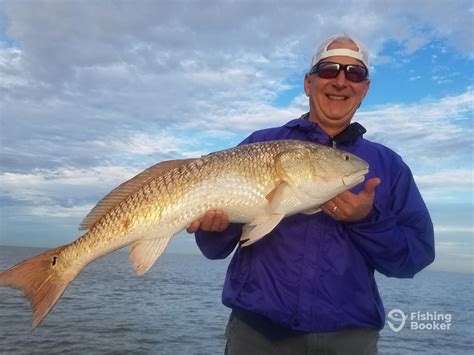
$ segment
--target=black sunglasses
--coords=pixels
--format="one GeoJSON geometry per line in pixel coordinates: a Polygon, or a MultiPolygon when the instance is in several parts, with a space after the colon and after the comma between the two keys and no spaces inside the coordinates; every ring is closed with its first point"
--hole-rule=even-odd
{"type": "Polygon", "coordinates": [[[320,62],[313,67],[310,71],[309,75],[316,74],[320,77],[326,79],[331,79],[336,78],[341,70],[343,70],[345,74],[346,79],[355,82],[361,82],[367,79],[368,75],[368,70],[363,66],[350,64],[348,65],[332,62],[320,62]]]}

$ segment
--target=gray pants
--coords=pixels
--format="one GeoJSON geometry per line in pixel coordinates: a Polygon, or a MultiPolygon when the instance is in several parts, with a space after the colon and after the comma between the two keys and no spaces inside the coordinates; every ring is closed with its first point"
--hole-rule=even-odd
{"type": "Polygon", "coordinates": [[[330,333],[305,333],[279,339],[274,339],[267,337],[253,328],[243,321],[231,314],[226,330],[227,342],[225,352],[226,355],[317,355],[378,355],[377,344],[379,336],[379,332],[375,330],[363,329],[354,329],[330,333]]]}

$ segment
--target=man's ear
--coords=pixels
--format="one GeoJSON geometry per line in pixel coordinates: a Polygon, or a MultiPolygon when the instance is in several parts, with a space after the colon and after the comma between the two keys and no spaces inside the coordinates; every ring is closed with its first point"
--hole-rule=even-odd
{"type": "Polygon", "coordinates": [[[311,74],[310,76],[307,72],[307,74],[305,74],[304,83],[304,90],[307,97],[311,96],[310,95],[311,78],[311,74]]]}
{"type": "Polygon", "coordinates": [[[364,92],[361,102],[365,99],[366,96],[370,87],[370,79],[367,79],[365,83],[364,92]]]}

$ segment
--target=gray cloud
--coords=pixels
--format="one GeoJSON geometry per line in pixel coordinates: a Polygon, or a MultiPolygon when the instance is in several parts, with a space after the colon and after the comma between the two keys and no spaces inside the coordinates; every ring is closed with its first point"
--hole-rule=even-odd
{"type": "MultiPolygon", "coordinates": [[[[302,2],[281,2],[276,6],[266,1],[193,2],[145,1],[111,1],[91,2],[77,1],[6,1],[0,4],[0,15],[3,25],[0,35],[0,69],[1,139],[2,149],[0,160],[3,171],[21,171],[65,167],[83,167],[117,163],[127,155],[118,150],[131,148],[124,143],[145,132],[154,135],[160,132],[173,136],[177,140],[191,140],[187,147],[181,146],[184,151],[196,152],[209,150],[199,147],[199,139],[192,141],[191,137],[227,137],[235,141],[253,129],[277,124],[306,110],[304,99],[285,109],[273,108],[274,100],[293,85],[288,83],[295,77],[302,77],[313,48],[320,39],[330,33],[350,30],[366,41],[375,56],[385,43],[397,40],[409,54],[432,40],[446,38],[445,46],[457,46],[459,53],[470,56],[473,41],[465,41],[473,19],[465,10],[470,3],[459,1],[451,4],[441,1],[422,9],[416,3],[400,1],[385,4],[378,1],[322,3],[302,2]]],[[[402,123],[393,106],[388,113],[382,109],[361,116],[375,123],[369,116],[390,114],[396,118],[390,122],[402,123]]],[[[149,153],[155,160],[168,158],[178,150],[149,153]]],[[[377,139],[386,140],[383,130],[373,124],[377,139]]],[[[420,124],[411,133],[427,136],[420,124]]],[[[442,139],[447,148],[450,144],[448,140],[442,139]]]]}
{"type": "Polygon", "coordinates": [[[395,148],[409,163],[438,169],[441,164],[449,164],[459,167],[464,167],[472,158],[473,141],[472,136],[472,119],[474,99],[474,91],[469,87],[463,94],[452,96],[448,96],[440,100],[431,100],[409,105],[390,105],[375,107],[358,112],[355,118],[363,123],[368,129],[368,137],[373,140],[395,148]]]}
{"type": "MultiPolygon", "coordinates": [[[[275,105],[279,96],[301,85],[314,47],[329,34],[347,31],[362,39],[373,54],[372,66],[404,61],[425,46],[434,45],[467,58],[473,58],[472,23],[472,1],[356,1],[185,1],[45,1],[0,1],[0,146],[0,193],[2,242],[21,244],[23,239],[39,245],[63,243],[66,236],[73,236],[81,219],[98,199],[115,186],[147,166],[161,160],[199,155],[236,144],[252,130],[277,125],[307,110],[307,99],[301,94],[283,108],[275,105]],[[395,59],[384,54],[384,47],[394,44],[401,49],[395,59]]],[[[395,104],[364,108],[357,117],[369,130],[368,137],[391,146],[411,164],[416,162],[415,176],[431,198],[459,196],[464,190],[446,188],[440,179],[447,179],[452,183],[468,174],[463,165],[472,155],[472,88],[467,88],[464,93],[449,96],[444,99],[402,106],[395,104]],[[446,170],[435,169],[442,161],[446,170]]],[[[453,80],[453,74],[438,66],[433,72],[439,81],[453,80]]]]}

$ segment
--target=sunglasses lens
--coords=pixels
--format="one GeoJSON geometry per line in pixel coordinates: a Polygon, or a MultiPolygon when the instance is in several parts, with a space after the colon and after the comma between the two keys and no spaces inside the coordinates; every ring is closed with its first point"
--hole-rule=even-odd
{"type": "Polygon", "coordinates": [[[316,68],[315,67],[315,72],[319,77],[327,79],[332,78],[334,78],[338,75],[339,71],[339,65],[336,63],[328,63],[325,62],[318,64],[316,68]]]}
{"type": "Polygon", "coordinates": [[[346,69],[345,74],[347,79],[354,82],[361,82],[365,80],[367,76],[367,71],[364,67],[355,65],[353,66],[348,66],[346,69]]]}
{"type": "Polygon", "coordinates": [[[317,65],[314,68],[311,72],[311,74],[316,74],[320,77],[326,79],[332,79],[337,77],[340,71],[340,70],[344,69],[346,79],[355,82],[360,82],[364,81],[367,77],[368,73],[366,68],[362,66],[356,65],[343,65],[338,63],[328,62],[322,62],[317,65]]]}

